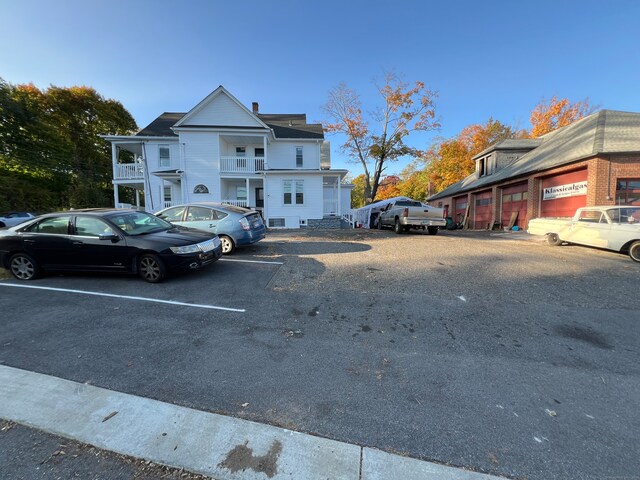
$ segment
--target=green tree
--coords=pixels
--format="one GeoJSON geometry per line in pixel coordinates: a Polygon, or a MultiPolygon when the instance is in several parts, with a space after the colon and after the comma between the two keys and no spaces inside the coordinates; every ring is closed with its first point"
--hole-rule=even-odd
{"type": "Polygon", "coordinates": [[[365,205],[365,190],[366,182],[365,175],[361,174],[346,183],[350,183],[354,185],[351,196],[351,208],[355,209],[360,208],[365,205]]]}
{"type": "Polygon", "coordinates": [[[330,120],[323,122],[326,132],[341,133],[345,139],[342,148],[354,162],[361,164],[364,171],[365,187],[365,202],[369,203],[376,198],[378,188],[387,163],[403,156],[414,154],[415,150],[405,143],[411,132],[432,130],[440,127],[435,118],[435,93],[426,88],[423,82],[418,81],[411,87],[392,72],[385,75],[384,85],[376,87],[381,99],[381,106],[371,114],[368,119],[363,115],[361,103],[358,94],[343,83],[329,91],[329,99],[322,109],[330,120]]]}
{"type": "Polygon", "coordinates": [[[111,204],[111,154],[109,146],[98,135],[103,133],[128,134],[136,130],[135,121],[119,102],[105,99],[89,87],[73,87],[69,88],[51,87],[44,92],[32,85],[12,85],[0,78],[0,209],[20,209],[42,211],[71,207],[106,206],[111,204]]]}

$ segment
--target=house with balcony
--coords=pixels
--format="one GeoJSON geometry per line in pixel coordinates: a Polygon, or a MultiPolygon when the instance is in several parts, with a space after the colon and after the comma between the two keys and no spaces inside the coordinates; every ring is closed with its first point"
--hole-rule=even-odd
{"type": "Polygon", "coordinates": [[[250,111],[221,85],[187,113],[164,113],[134,135],[128,136],[102,135],[112,146],[114,201],[116,206],[124,207],[120,200],[122,189],[133,189],[136,206],[151,212],[182,203],[210,201],[251,208],[261,211],[269,228],[298,228],[302,226],[339,226],[343,213],[349,213],[352,185],[342,184],[348,170],[335,170],[330,168],[330,144],[325,140],[321,124],[307,124],[306,114],[260,114],[258,103],[254,102],[250,111]]]}

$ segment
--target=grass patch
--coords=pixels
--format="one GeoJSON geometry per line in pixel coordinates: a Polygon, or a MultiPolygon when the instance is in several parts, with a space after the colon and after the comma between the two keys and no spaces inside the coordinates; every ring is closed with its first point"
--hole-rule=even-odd
{"type": "Polygon", "coordinates": [[[8,269],[0,268],[0,280],[7,279],[11,278],[11,274],[8,269]]]}

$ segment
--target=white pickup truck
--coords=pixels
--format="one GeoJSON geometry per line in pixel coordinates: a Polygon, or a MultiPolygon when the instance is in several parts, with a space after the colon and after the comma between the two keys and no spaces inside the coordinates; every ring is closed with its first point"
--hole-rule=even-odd
{"type": "Polygon", "coordinates": [[[389,227],[393,228],[395,232],[399,234],[408,231],[412,228],[426,229],[430,235],[435,235],[438,231],[438,227],[446,227],[446,221],[443,217],[443,209],[422,204],[419,200],[397,200],[394,202],[390,203],[380,212],[377,223],[378,229],[389,227]]]}
{"type": "Polygon", "coordinates": [[[528,233],[536,235],[545,235],[548,245],[559,245],[564,242],[601,248],[629,254],[632,260],[640,263],[640,206],[595,206],[581,208],[577,210],[573,218],[569,220],[565,219],[541,218],[530,220],[528,227],[528,233]]]}

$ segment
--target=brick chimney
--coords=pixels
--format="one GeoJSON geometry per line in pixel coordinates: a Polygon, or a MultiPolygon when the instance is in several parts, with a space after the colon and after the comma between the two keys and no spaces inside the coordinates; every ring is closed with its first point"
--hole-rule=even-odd
{"type": "Polygon", "coordinates": [[[258,102],[252,102],[252,110],[254,114],[258,114],[259,112],[259,106],[258,102]]]}

